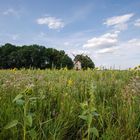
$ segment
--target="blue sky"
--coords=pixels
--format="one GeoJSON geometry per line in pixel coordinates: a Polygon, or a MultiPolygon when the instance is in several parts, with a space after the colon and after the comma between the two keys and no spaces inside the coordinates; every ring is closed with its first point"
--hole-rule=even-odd
{"type": "Polygon", "coordinates": [[[0,44],[10,43],[18,45],[28,44],[37,44],[64,50],[72,57],[72,54],[81,54],[81,53],[89,55],[95,63],[96,66],[104,66],[109,67],[115,65],[116,68],[126,68],[133,67],[140,64],[140,0],[0,0],[0,44]]]}

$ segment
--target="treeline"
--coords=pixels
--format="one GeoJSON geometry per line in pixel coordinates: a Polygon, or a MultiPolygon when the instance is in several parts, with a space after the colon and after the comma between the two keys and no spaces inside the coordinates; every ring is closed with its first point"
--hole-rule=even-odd
{"type": "Polygon", "coordinates": [[[17,46],[7,43],[7,44],[0,46],[0,67],[1,69],[18,68],[38,68],[42,69],[49,68],[54,68],[58,69],[66,67],[69,69],[73,68],[73,62],[71,58],[62,50],[59,51],[55,49],[51,48],[47,48],[43,46],[35,45],[31,45],[17,46]]]}
{"type": "Polygon", "coordinates": [[[93,68],[96,66],[94,64],[90,57],[80,54],[81,55],[76,55],[73,62],[71,58],[66,54],[64,50],[59,50],[52,48],[46,48],[45,46],[35,45],[28,45],[18,46],[7,43],[7,44],[0,46],[0,69],[5,69],[16,68],[20,69],[21,68],[38,68],[42,69],[49,68],[51,69],[52,68],[58,69],[66,67],[71,70],[74,66],[74,62],[80,61],[81,63],[82,69],[93,68]]]}

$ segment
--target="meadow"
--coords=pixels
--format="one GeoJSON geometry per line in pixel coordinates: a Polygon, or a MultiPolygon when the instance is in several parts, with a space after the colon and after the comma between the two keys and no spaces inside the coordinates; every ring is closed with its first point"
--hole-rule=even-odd
{"type": "Polygon", "coordinates": [[[139,140],[140,138],[140,71],[118,70],[95,70],[77,71],[64,69],[62,70],[24,70],[26,69],[18,70],[15,69],[11,70],[0,70],[0,140],[139,140]]]}

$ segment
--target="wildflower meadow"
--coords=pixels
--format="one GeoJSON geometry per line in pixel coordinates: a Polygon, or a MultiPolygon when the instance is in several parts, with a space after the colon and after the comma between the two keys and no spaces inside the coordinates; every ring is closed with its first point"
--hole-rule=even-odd
{"type": "Polygon", "coordinates": [[[20,69],[22,70],[13,69],[11,70],[0,70],[0,140],[129,140],[140,140],[140,70],[93,70],[79,71],[63,69],[59,70],[40,70],[20,69]]]}

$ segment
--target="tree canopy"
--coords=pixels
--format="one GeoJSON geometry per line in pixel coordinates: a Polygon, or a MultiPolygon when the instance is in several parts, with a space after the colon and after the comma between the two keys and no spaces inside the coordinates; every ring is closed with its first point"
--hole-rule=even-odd
{"type": "Polygon", "coordinates": [[[86,55],[85,55],[79,54],[81,55],[76,55],[74,59],[75,62],[78,61],[82,62],[81,63],[82,69],[93,68],[95,68],[95,64],[94,63],[91,59],[91,58],[86,55]]]}
{"type": "MultiPolygon", "coordinates": [[[[69,69],[72,69],[73,67],[73,62],[71,58],[66,54],[64,50],[59,50],[52,48],[46,48],[45,46],[35,45],[37,44],[32,45],[28,45],[18,46],[7,43],[7,44],[0,46],[0,67],[1,69],[18,68],[18,69],[23,68],[38,68],[42,69],[49,68],[54,68],[58,69],[66,67],[69,69]]],[[[80,61],[82,66],[82,69],[92,68],[96,67],[95,66],[92,60],[86,55],[87,56],[81,55],[77,55],[74,59],[74,61],[80,61]]]]}
{"type": "Polygon", "coordinates": [[[1,46],[0,49],[0,68],[6,69],[11,68],[39,68],[43,69],[48,68],[54,68],[58,69],[66,67],[69,69],[73,68],[73,62],[71,58],[62,50],[59,50],[61,51],[51,48],[47,48],[43,46],[36,45],[32,45],[16,46],[8,43],[6,44],[1,46]]]}

